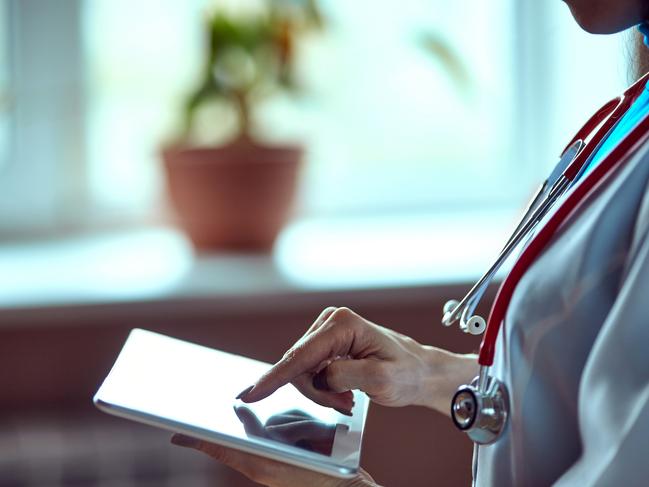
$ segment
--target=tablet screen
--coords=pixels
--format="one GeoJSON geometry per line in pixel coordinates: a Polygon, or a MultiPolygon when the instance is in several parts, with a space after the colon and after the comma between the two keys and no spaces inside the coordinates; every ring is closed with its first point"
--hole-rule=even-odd
{"type": "Polygon", "coordinates": [[[358,466],[362,432],[367,405],[364,394],[355,393],[355,405],[352,417],[345,416],[332,409],[320,406],[302,395],[289,383],[264,400],[251,404],[246,404],[234,398],[244,389],[255,382],[271,365],[265,363],[193,344],[143,330],[133,330],[122,350],[113,368],[95,397],[95,402],[105,411],[206,439],[235,446],[246,446],[245,450],[277,458],[287,456],[293,459],[292,463],[309,467],[309,462],[321,465],[343,466],[355,471],[358,466]],[[309,459],[305,466],[301,461],[296,463],[296,458],[309,459]]]}
{"type": "Polygon", "coordinates": [[[250,437],[269,439],[324,455],[331,456],[337,427],[341,424],[322,421],[300,409],[292,409],[275,414],[269,417],[265,423],[254,412],[255,408],[247,405],[234,406],[235,412],[242,423],[246,434],[250,437]]]}

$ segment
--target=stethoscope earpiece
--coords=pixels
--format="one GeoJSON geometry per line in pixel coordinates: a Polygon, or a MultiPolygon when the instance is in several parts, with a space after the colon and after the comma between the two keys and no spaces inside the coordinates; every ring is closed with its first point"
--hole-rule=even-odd
{"type": "Polygon", "coordinates": [[[453,320],[451,319],[450,315],[456,310],[460,303],[458,300],[449,300],[444,304],[443,311],[442,324],[447,327],[451,326],[453,324],[453,320]]]}
{"type": "MultiPolygon", "coordinates": [[[[460,330],[475,335],[486,333],[481,344],[478,359],[480,374],[471,384],[461,386],[452,398],[451,416],[456,426],[463,431],[478,445],[490,444],[497,440],[505,428],[509,409],[507,389],[503,383],[489,375],[489,367],[493,364],[499,331],[504,320],[508,305],[517,284],[533,261],[551,240],[554,234],[589,193],[615,168],[639,147],[649,141],[649,117],[644,117],[622,141],[618,143],[579,184],[573,186],[596,150],[620,118],[626,113],[640,94],[649,87],[649,73],[626,90],[623,95],[608,102],[587,121],[563,152],[557,165],[548,178],[540,186],[513,232],[491,266],[460,301],[450,300],[444,305],[442,323],[448,327],[459,321],[460,330]],[[490,312],[488,324],[482,317],[475,314],[478,304],[502,265],[522,243],[526,242],[520,256],[501,285],[490,312]],[[550,213],[558,201],[571,187],[565,202],[550,213]],[[538,232],[536,226],[546,218],[538,232]]],[[[649,23],[643,25],[641,31],[649,37],[649,23]]]]}
{"type": "Polygon", "coordinates": [[[480,316],[477,315],[473,316],[467,321],[466,325],[468,332],[473,335],[481,335],[486,330],[487,326],[486,320],[480,316]]]}
{"type": "MultiPolygon", "coordinates": [[[[459,321],[459,326],[462,331],[474,335],[481,335],[487,329],[487,323],[485,319],[478,315],[475,315],[468,317],[469,313],[473,310],[474,306],[468,306],[463,308],[459,321]]],[[[448,300],[443,307],[443,313],[442,324],[447,327],[451,326],[457,319],[457,315],[462,304],[459,300],[448,300]]]]}

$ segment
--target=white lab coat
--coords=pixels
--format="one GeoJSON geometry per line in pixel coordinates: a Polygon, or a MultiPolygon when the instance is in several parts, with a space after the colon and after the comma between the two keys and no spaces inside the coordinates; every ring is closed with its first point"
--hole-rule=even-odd
{"type": "Polygon", "coordinates": [[[649,247],[649,145],[630,158],[626,166],[615,171],[605,184],[587,197],[576,212],[564,223],[549,245],[527,272],[515,290],[499,340],[493,373],[506,382],[510,392],[511,416],[503,437],[493,445],[481,447],[478,460],[477,486],[630,486],[649,485],[649,247]]]}

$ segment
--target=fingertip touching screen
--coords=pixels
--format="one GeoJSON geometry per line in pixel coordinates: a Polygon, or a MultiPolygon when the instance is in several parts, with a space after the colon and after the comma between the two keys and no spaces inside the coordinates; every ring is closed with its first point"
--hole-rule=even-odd
{"type": "Polygon", "coordinates": [[[344,477],[356,472],[359,464],[362,435],[368,403],[365,394],[355,391],[355,404],[351,418],[319,405],[302,395],[290,383],[258,403],[246,404],[235,398],[239,393],[258,379],[271,365],[266,363],[212,349],[136,328],[131,333],[108,376],[95,396],[95,404],[106,412],[144,423],[191,435],[311,469],[344,477]]]}

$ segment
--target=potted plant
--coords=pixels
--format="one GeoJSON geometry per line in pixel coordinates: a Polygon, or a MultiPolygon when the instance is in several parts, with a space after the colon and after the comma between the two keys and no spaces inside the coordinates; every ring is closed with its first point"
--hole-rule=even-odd
{"type": "MultiPolygon", "coordinates": [[[[259,103],[279,90],[295,91],[296,87],[293,77],[296,37],[304,30],[320,26],[320,17],[314,0],[265,0],[265,11],[238,15],[217,10],[209,16],[207,23],[208,45],[200,83],[186,100],[184,133],[180,141],[162,151],[169,194],[180,222],[197,249],[269,250],[288,217],[295,192],[303,148],[295,145],[271,145],[263,142],[255,124],[255,112],[259,103]],[[236,120],[233,132],[222,145],[201,146],[191,142],[198,113],[206,106],[215,101],[226,107],[236,120]]],[[[212,123],[215,132],[222,129],[224,122],[216,117],[212,123]]]]}

